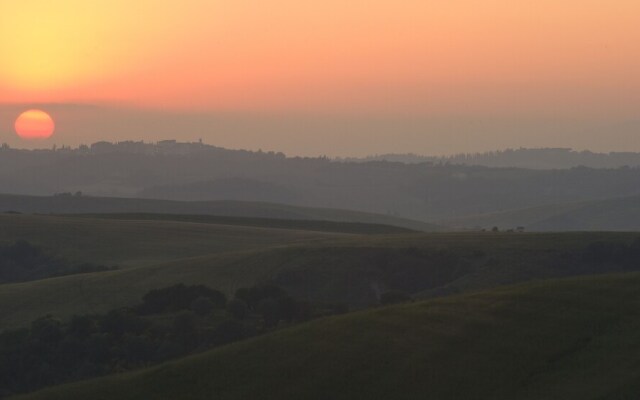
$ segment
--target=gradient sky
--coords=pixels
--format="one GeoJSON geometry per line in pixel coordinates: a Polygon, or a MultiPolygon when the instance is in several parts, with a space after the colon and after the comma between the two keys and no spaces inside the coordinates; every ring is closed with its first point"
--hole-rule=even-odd
{"type": "Polygon", "coordinates": [[[640,3],[636,0],[447,0],[306,1],[302,0],[125,0],[0,0],[0,140],[21,147],[86,143],[101,139],[198,139],[230,147],[275,149],[297,154],[357,155],[387,152],[447,153],[525,146],[561,146],[599,150],[640,150],[640,17],[640,3]],[[39,144],[20,142],[9,128],[21,109],[36,105],[53,113],[58,129],[53,138],[39,144]]]}

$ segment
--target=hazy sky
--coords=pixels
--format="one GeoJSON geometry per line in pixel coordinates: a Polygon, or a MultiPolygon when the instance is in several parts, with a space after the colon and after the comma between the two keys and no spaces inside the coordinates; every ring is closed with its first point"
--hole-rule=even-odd
{"type": "Polygon", "coordinates": [[[199,139],[230,147],[263,148],[299,154],[357,155],[386,152],[448,153],[525,146],[565,146],[598,150],[640,150],[640,3],[636,0],[369,0],[365,1],[243,0],[0,0],[0,119],[0,141],[24,147],[87,143],[100,139],[199,139]],[[44,142],[25,142],[15,137],[11,127],[18,112],[35,104],[51,113],[58,125],[56,135],[44,142]]]}

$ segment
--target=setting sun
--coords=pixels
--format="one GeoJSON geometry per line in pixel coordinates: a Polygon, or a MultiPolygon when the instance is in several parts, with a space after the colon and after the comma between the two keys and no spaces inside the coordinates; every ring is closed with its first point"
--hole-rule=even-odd
{"type": "Polygon", "coordinates": [[[55,128],[55,124],[50,115],[43,111],[39,110],[29,110],[22,113],[15,121],[15,129],[17,134],[23,139],[31,140],[38,139],[47,139],[53,135],[55,128]]]}
{"type": "Polygon", "coordinates": [[[269,398],[491,399],[495,398],[640,399],[640,0],[0,0],[0,397],[40,400],[82,398],[189,400],[269,398]]]}

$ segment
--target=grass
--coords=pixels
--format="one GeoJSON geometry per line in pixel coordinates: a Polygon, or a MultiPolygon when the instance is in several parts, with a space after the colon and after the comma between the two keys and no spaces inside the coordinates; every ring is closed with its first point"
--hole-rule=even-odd
{"type": "MultiPolygon", "coordinates": [[[[297,297],[316,301],[349,303],[353,308],[365,307],[377,302],[376,291],[399,289],[423,297],[490,288],[503,284],[594,272],[590,271],[565,271],[557,261],[565,252],[577,249],[592,241],[607,240],[630,242],[639,235],[624,233],[514,234],[445,233],[361,236],[347,235],[320,235],[283,230],[258,230],[265,235],[283,235],[258,240],[258,245],[242,236],[229,237],[216,226],[201,224],[185,224],[209,229],[230,243],[225,252],[223,246],[210,248],[211,253],[155,263],[143,263],[114,271],[68,276],[25,283],[0,285],[0,330],[22,326],[47,313],[63,319],[75,314],[97,313],[137,303],[146,291],[178,283],[204,284],[232,295],[235,289],[268,280],[274,281],[297,297]],[[458,257],[440,256],[442,252],[459,255],[458,257]],[[273,240],[269,247],[262,240],[273,240]]],[[[84,248],[84,254],[97,253],[90,245],[102,246],[114,236],[98,234],[99,230],[91,230],[94,236],[85,238],[88,247],[84,248]]],[[[117,233],[121,224],[139,223],[138,221],[88,220],[100,227],[103,222],[117,233]]],[[[130,242],[117,237],[111,251],[122,245],[126,251],[130,242]]],[[[156,245],[169,256],[174,254],[164,248],[161,235],[156,245]]],[[[143,254],[135,244],[128,251],[137,256],[143,254]]],[[[616,271],[615,267],[606,267],[602,272],[616,271]]],[[[70,218],[62,220],[82,222],[86,220],[70,218]]],[[[184,246],[193,246],[192,241],[183,241],[184,246]]],[[[208,251],[205,245],[195,250],[208,251]]],[[[47,220],[55,217],[32,217],[47,220]]],[[[157,224],[153,221],[142,221],[147,224],[157,224]]]]}
{"type": "Polygon", "coordinates": [[[262,277],[267,270],[255,274],[242,266],[236,266],[236,261],[240,258],[240,254],[223,254],[176,261],[154,265],[100,273],[81,274],[24,283],[0,285],[0,329],[22,326],[41,316],[49,314],[64,319],[76,314],[87,314],[107,312],[112,309],[138,303],[144,293],[152,289],[168,286],[176,283],[195,284],[204,284],[232,293],[236,286],[250,285],[262,277]]]}
{"type": "Polygon", "coordinates": [[[0,212],[12,211],[26,213],[55,214],[88,214],[141,213],[195,215],[211,215],[221,217],[263,218],[285,220],[303,220],[345,222],[380,225],[390,225],[418,231],[437,231],[443,228],[436,225],[387,215],[340,209],[303,207],[272,203],[237,201],[230,200],[222,201],[174,201],[149,199],[82,196],[55,196],[51,197],[19,195],[0,194],[0,212]]]}
{"type": "Polygon", "coordinates": [[[87,261],[109,265],[128,266],[148,265],[160,262],[215,253],[258,248],[338,237],[341,233],[327,233],[289,229],[281,229],[201,223],[182,221],[141,219],[121,220],[102,218],[83,218],[59,216],[0,214],[0,242],[11,243],[20,239],[24,239],[36,245],[42,246],[73,261],[87,261]]]}
{"type": "Polygon", "coordinates": [[[92,399],[166,399],[201,400],[214,398],[224,400],[255,398],[266,399],[539,399],[630,399],[636,396],[640,377],[640,273],[540,282],[374,310],[316,321],[148,369],[49,389],[19,398],[23,400],[92,399]]]}
{"type": "Polygon", "coordinates": [[[287,229],[322,232],[361,234],[392,234],[418,232],[411,229],[396,226],[370,223],[325,221],[321,220],[303,220],[244,217],[202,215],[162,214],[138,213],[131,213],[129,214],[78,214],[77,217],[146,221],[150,220],[157,221],[171,221],[227,225],[255,227],[274,229],[287,229]]]}

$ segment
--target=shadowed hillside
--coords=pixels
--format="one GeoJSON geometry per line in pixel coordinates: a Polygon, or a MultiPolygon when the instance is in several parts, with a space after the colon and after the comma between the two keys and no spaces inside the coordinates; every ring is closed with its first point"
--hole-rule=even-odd
{"type": "Polygon", "coordinates": [[[636,355],[640,349],[640,274],[630,274],[552,281],[375,310],[317,321],[145,370],[53,388],[20,398],[24,400],[49,400],[79,398],[132,400],[145,398],[162,399],[327,399],[531,399],[554,398],[589,400],[633,398],[640,388],[640,367],[636,355]]]}
{"type": "Polygon", "coordinates": [[[145,265],[165,261],[217,253],[270,247],[276,245],[291,244],[302,241],[326,239],[342,235],[338,233],[328,233],[289,229],[273,229],[257,227],[199,223],[164,220],[121,220],[102,218],[85,218],[56,216],[0,214],[0,242],[9,243],[22,240],[50,249],[73,260],[109,264],[116,264],[124,267],[145,265]]]}
{"type": "MultiPolygon", "coordinates": [[[[68,276],[24,283],[0,285],[0,328],[11,328],[25,325],[46,314],[65,319],[75,314],[105,312],[111,309],[136,304],[144,292],[178,283],[207,285],[221,290],[230,296],[238,287],[247,287],[259,283],[273,283],[284,288],[295,297],[312,301],[344,304],[354,309],[378,305],[382,294],[397,291],[418,297],[433,297],[487,288],[523,281],[580,275],[639,270],[636,261],[640,256],[640,245],[637,234],[594,233],[558,234],[499,234],[487,233],[372,235],[368,236],[316,234],[296,231],[255,229],[257,244],[250,247],[243,236],[227,236],[229,249],[212,247],[210,252],[193,258],[187,255],[184,248],[182,258],[168,258],[164,261],[132,263],[119,270],[68,276]],[[269,247],[263,241],[267,236],[272,241],[269,247]],[[287,233],[278,238],[275,231],[287,233]],[[282,238],[288,245],[277,243],[282,238]]],[[[211,243],[222,240],[220,226],[203,224],[211,228],[211,243]]],[[[89,235],[86,241],[106,245],[111,236],[89,235]]],[[[206,251],[207,236],[200,238],[203,248],[194,242],[191,251],[206,251]]],[[[144,253],[129,253],[143,260],[144,253]]],[[[128,251],[141,251],[145,248],[130,247],[128,251]]],[[[114,223],[130,223],[126,221],[105,220],[114,223]]],[[[88,220],[99,226],[101,220],[88,220]]],[[[85,254],[97,251],[88,247],[85,254]]]]}

